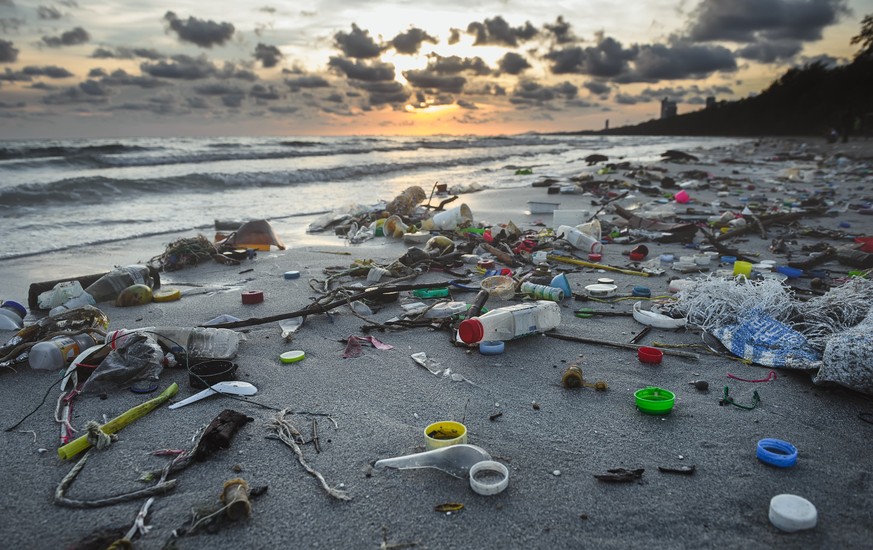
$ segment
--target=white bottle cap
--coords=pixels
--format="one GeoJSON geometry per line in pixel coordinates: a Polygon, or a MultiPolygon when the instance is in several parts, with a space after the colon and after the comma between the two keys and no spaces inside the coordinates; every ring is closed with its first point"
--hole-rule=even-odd
{"type": "Polygon", "coordinates": [[[772,498],[770,502],[769,519],[774,526],[783,531],[790,532],[814,528],[817,522],[817,510],[811,502],[799,496],[788,494],[780,494],[772,498]]]}

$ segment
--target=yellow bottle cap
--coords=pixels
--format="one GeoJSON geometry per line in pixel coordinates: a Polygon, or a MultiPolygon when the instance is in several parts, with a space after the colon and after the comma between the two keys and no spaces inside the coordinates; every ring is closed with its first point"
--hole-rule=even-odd
{"type": "Polygon", "coordinates": [[[304,351],[300,350],[294,350],[283,353],[279,356],[281,363],[292,363],[300,361],[304,359],[305,355],[304,351]]]}
{"type": "Polygon", "coordinates": [[[181,294],[180,290],[176,289],[161,289],[153,292],[153,302],[167,302],[179,300],[181,298],[181,294]]]}

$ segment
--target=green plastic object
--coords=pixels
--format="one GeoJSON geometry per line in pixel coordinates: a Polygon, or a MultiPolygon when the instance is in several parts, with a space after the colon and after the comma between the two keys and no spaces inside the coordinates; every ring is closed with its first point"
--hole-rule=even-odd
{"type": "Polygon", "coordinates": [[[448,288],[437,288],[433,289],[422,289],[414,290],[413,293],[414,296],[420,298],[440,298],[449,296],[449,292],[448,288]]]}
{"type": "Polygon", "coordinates": [[[652,415],[664,415],[668,414],[672,411],[675,401],[675,397],[674,393],[668,390],[656,387],[648,387],[636,391],[634,395],[637,407],[644,413],[652,415]]]}

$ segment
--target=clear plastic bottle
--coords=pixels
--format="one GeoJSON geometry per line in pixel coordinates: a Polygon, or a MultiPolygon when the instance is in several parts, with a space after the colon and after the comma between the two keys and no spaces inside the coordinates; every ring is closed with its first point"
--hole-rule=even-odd
{"type": "Polygon", "coordinates": [[[558,303],[551,301],[540,300],[535,302],[494,309],[483,315],[464,320],[459,327],[459,336],[462,341],[468,344],[494,340],[504,341],[557,328],[561,321],[561,311],[558,303]]]}
{"type": "Polygon", "coordinates": [[[36,343],[29,352],[28,359],[30,367],[37,370],[58,370],[65,367],[83,351],[97,344],[96,339],[89,333],[72,336],[59,336],[47,341],[36,343]]]}
{"type": "Polygon", "coordinates": [[[23,320],[27,313],[26,309],[20,304],[16,302],[7,300],[0,303],[0,329],[5,330],[20,330],[23,326],[23,320]]]}
{"type": "Polygon", "coordinates": [[[154,287],[154,280],[148,267],[143,265],[132,265],[118,268],[117,268],[103,276],[88,287],[83,290],[93,297],[96,302],[102,302],[115,300],[121,291],[130,286],[136,284],[144,284],[150,287],[154,287]]]}
{"type": "Polygon", "coordinates": [[[148,333],[155,336],[159,344],[175,354],[185,351],[189,359],[220,359],[229,360],[236,356],[238,350],[240,337],[238,333],[232,330],[209,327],[146,327],[130,330],[125,329],[110,331],[105,338],[105,343],[114,349],[124,345],[127,337],[132,334],[141,333],[148,333]]]}

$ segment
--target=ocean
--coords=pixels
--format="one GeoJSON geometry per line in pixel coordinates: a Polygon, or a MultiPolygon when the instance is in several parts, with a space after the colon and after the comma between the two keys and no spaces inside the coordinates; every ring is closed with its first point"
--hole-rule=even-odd
{"type": "Polygon", "coordinates": [[[0,220],[5,238],[0,241],[0,260],[146,236],[183,232],[212,234],[215,220],[267,219],[273,221],[323,213],[356,205],[368,206],[391,199],[410,185],[419,185],[429,194],[436,183],[487,188],[525,187],[546,177],[562,180],[596,171],[582,159],[593,152],[605,155],[613,161],[643,162],[657,160],[667,148],[688,151],[740,143],[740,139],[712,138],[561,136],[525,134],[516,136],[356,137],[314,137],[162,138],[0,141],[0,220]],[[531,168],[532,175],[515,175],[520,168],[531,168]]]}

